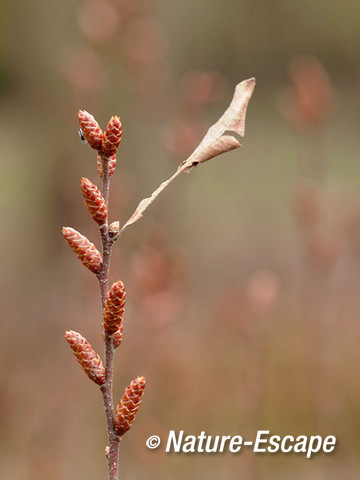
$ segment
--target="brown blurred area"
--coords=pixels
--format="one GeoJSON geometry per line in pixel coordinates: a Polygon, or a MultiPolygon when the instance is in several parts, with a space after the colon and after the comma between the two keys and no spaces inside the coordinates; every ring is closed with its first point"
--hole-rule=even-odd
{"type": "Polygon", "coordinates": [[[88,109],[104,127],[110,115],[120,114],[124,133],[110,197],[110,220],[126,221],[139,201],[171,174],[228,106],[235,83],[254,75],[258,85],[250,102],[243,148],[216,159],[177,180],[115,246],[110,281],[123,280],[128,289],[123,342],[116,356],[115,399],[119,398],[127,384],[138,375],[145,374],[149,383],[135,425],[122,441],[120,452],[120,479],[190,478],[328,480],[359,478],[360,406],[360,161],[360,4],[355,1],[239,1],[89,0],[53,2],[36,0],[22,3],[2,2],[2,53],[0,65],[0,105],[2,250],[0,365],[0,477],[15,480],[104,479],[107,474],[103,452],[106,440],[101,396],[75,362],[62,334],[69,328],[81,332],[102,353],[100,304],[96,280],[77,260],[61,237],[61,225],[73,226],[99,245],[96,228],[87,214],[80,192],[81,175],[97,182],[96,155],[80,142],[77,131],[77,109],[88,109]],[[336,452],[307,460],[303,456],[235,454],[199,455],[172,455],[146,449],[145,439],[156,433],[165,441],[171,428],[193,434],[241,435],[253,440],[259,428],[278,434],[337,435],[336,452]]]}

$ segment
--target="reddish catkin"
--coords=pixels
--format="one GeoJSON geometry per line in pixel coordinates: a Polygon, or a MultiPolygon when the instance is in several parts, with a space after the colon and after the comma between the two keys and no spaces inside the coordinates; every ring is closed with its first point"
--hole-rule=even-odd
{"type": "Polygon", "coordinates": [[[96,248],[86,237],[82,235],[74,229],[70,227],[63,227],[62,232],[65,239],[82,263],[86,267],[91,271],[96,274],[100,273],[102,262],[101,254],[96,248]]]}
{"type": "Polygon", "coordinates": [[[103,384],[105,380],[105,369],[99,355],[95,352],[93,348],[87,341],[87,340],[78,333],[74,331],[65,331],[65,338],[69,344],[79,364],[90,379],[99,385],[103,384]]]}
{"type": "Polygon", "coordinates": [[[146,380],[144,376],[140,376],[133,380],[126,389],[125,392],[116,409],[114,423],[116,433],[120,436],[124,435],[129,430],[133,423],[137,412],[141,403],[146,384],[146,380]]]}
{"type": "Polygon", "coordinates": [[[103,136],[104,136],[102,131],[98,123],[95,119],[91,114],[84,110],[79,110],[78,115],[78,120],[84,137],[92,148],[96,150],[100,149],[102,145],[103,136]]]}
{"type": "Polygon", "coordinates": [[[124,285],[120,280],[112,285],[109,291],[106,299],[104,308],[103,313],[103,327],[105,331],[109,334],[113,334],[119,329],[123,319],[125,303],[126,294],[124,285]]]}
{"type": "Polygon", "coordinates": [[[123,332],[123,324],[121,324],[119,329],[113,334],[113,344],[115,349],[119,347],[121,345],[123,332]]]}
{"type": "Polygon", "coordinates": [[[115,155],[120,144],[122,135],[122,125],[119,116],[112,116],[106,128],[102,142],[102,150],[104,154],[108,157],[115,155]]]}
{"type": "Polygon", "coordinates": [[[95,221],[98,225],[102,225],[106,222],[107,216],[107,210],[105,201],[102,196],[100,190],[88,179],[83,177],[81,180],[81,189],[85,204],[91,216],[95,221]]]}
{"type": "MultiPolygon", "coordinates": [[[[123,324],[121,324],[119,329],[113,334],[113,345],[115,349],[118,348],[121,344],[122,340],[123,330],[124,329],[123,324]]],[[[103,330],[102,334],[104,341],[105,339],[104,330],[103,330]]]]}
{"type": "MultiPolygon", "coordinates": [[[[114,174],[116,167],[116,161],[117,163],[116,155],[112,155],[108,160],[108,172],[109,176],[112,176],[114,174]]],[[[97,160],[97,172],[100,178],[102,178],[102,174],[103,170],[102,165],[102,160],[100,155],[98,153],[97,160]]]]}

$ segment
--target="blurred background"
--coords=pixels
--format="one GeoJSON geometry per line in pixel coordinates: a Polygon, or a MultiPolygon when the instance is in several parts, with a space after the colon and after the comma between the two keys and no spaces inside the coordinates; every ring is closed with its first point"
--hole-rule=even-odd
{"type": "Polygon", "coordinates": [[[258,82],[249,107],[243,148],[215,159],[177,180],[115,246],[110,281],[123,280],[128,290],[123,343],[116,356],[115,399],[119,399],[128,383],[139,374],[147,375],[148,387],[135,424],[120,447],[120,479],[287,479],[359,479],[360,415],[359,345],[360,335],[360,3],[355,1],[206,0],[171,2],[163,0],[88,0],[53,2],[38,0],[31,2],[2,2],[2,54],[0,63],[2,256],[1,294],[2,332],[0,339],[0,477],[27,480],[104,479],[108,474],[103,452],[107,442],[101,396],[76,363],[62,335],[69,328],[80,332],[102,353],[100,304],[96,279],[81,265],[61,237],[61,225],[73,226],[99,245],[96,227],[87,214],[80,192],[81,175],[98,184],[95,153],[78,139],[77,109],[88,109],[104,128],[111,115],[120,114],[124,132],[111,192],[110,219],[125,222],[140,201],[175,170],[229,105],[236,82],[255,75],[258,82]],[[165,440],[170,429],[183,430],[188,434],[235,435],[253,439],[260,428],[276,434],[337,435],[336,452],[316,455],[311,461],[293,454],[256,455],[244,450],[239,454],[173,455],[145,449],[147,436],[157,434],[165,440]]]}

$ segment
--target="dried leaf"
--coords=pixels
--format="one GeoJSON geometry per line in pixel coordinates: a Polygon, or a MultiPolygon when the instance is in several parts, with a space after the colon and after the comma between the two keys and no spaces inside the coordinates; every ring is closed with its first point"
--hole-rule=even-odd
{"type": "Polygon", "coordinates": [[[233,98],[228,108],[219,120],[214,125],[210,127],[207,133],[202,141],[196,149],[194,153],[195,154],[211,144],[216,139],[220,137],[226,131],[231,131],[236,133],[242,137],[244,137],[245,131],[245,120],[247,107],[255,87],[255,78],[251,78],[241,82],[236,86],[233,98]]]}
{"type": "Polygon", "coordinates": [[[240,147],[241,145],[236,138],[230,135],[224,135],[225,131],[233,132],[243,137],[245,133],[245,120],[247,107],[255,87],[255,78],[251,78],[241,82],[236,86],[233,98],[228,108],[219,120],[212,126],[209,129],[202,141],[188,159],[181,163],[176,172],[169,179],[165,181],[153,192],[151,196],[142,200],[131,217],[125,224],[121,230],[120,234],[129,226],[141,219],[145,211],[168,185],[182,172],[188,172],[197,165],[213,158],[221,154],[240,147]]]}
{"type": "Polygon", "coordinates": [[[242,146],[234,136],[223,135],[203,150],[195,158],[192,156],[181,164],[187,168],[183,171],[190,172],[192,168],[219,155],[240,147],[242,146]]]}

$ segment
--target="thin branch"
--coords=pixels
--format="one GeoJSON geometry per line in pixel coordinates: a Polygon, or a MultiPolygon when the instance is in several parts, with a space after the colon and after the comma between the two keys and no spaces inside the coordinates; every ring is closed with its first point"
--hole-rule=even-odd
{"type": "MultiPolygon", "coordinates": [[[[105,333],[105,381],[101,388],[105,412],[108,435],[109,447],[108,457],[109,475],[109,480],[118,480],[118,450],[120,438],[115,432],[114,425],[114,411],[112,385],[113,381],[114,353],[113,339],[112,335],[105,333]]],[[[108,291],[108,285],[112,240],[110,240],[108,232],[108,218],[105,224],[99,228],[102,244],[102,268],[98,276],[102,308],[104,307],[108,291]]],[[[110,177],[108,171],[108,160],[103,154],[101,158],[102,164],[102,194],[105,201],[107,210],[108,210],[110,182],[110,177]]]]}
{"type": "MultiPolygon", "coordinates": [[[[101,222],[87,203],[90,195],[100,196],[97,188],[87,179],[82,180],[83,195],[91,216],[98,222],[102,246],[102,260],[95,246],[80,234],[72,229],[65,229],[65,238],[86,267],[98,275],[102,309],[104,309],[109,289],[109,275],[111,252],[114,241],[119,238],[126,228],[142,218],[145,211],[175,178],[184,172],[189,172],[199,164],[207,161],[221,154],[241,146],[234,136],[224,134],[228,132],[233,132],[242,137],[245,131],[245,119],[247,106],[255,86],[255,79],[251,78],[240,83],[236,87],[234,95],[229,107],[221,117],[208,131],[202,141],[188,159],[181,163],[173,175],[161,184],[149,197],[142,200],[133,214],[120,231],[112,224],[109,231],[108,217],[99,215],[101,222]],[[96,259],[95,268],[86,255],[90,252],[92,260],[96,259]],[[76,235],[76,241],[72,238],[76,235]],[[70,232],[71,236],[66,235],[70,232]]],[[[109,158],[119,146],[122,132],[120,119],[116,116],[111,118],[104,135],[93,116],[84,111],[79,111],[79,118],[80,125],[85,138],[93,149],[100,151],[102,172],[101,176],[102,184],[101,215],[105,212],[104,203],[108,213],[110,183],[109,164],[109,158]],[[115,144],[113,138],[115,134],[115,144]]],[[[113,382],[114,356],[114,339],[112,334],[104,332],[105,354],[105,381],[101,376],[101,391],[104,405],[109,444],[106,450],[109,469],[109,480],[118,480],[119,446],[120,438],[130,427],[135,417],[127,420],[127,428],[121,431],[118,427],[115,431],[113,394],[112,390],[113,382]]],[[[140,403],[145,385],[145,377],[138,377],[129,386],[124,395],[126,399],[128,389],[136,391],[138,402],[135,406],[135,414],[140,403]]],[[[99,358],[103,376],[104,368],[99,358]]],[[[118,412],[115,419],[118,420],[118,412]]]]}
{"type": "Polygon", "coordinates": [[[105,411],[109,445],[108,461],[109,471],[109,480],[118,480],[118,450],[120,438],[115,432],[114,427],[113,398],[112,388],[113,374],[114,356],[113,337],[105,333],[105,382],[101,387],[101,389],[105,411]]]}

